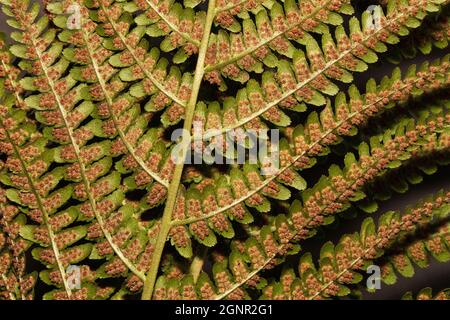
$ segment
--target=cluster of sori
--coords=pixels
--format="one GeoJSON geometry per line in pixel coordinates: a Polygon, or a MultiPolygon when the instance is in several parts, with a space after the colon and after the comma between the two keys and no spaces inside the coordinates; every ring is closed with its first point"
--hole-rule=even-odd
{"type": "MultiPolygon", "coordinates": [[[[338,242],[324,241],[318,254],[302,249],[305,240],[321,242],[330,230],[337,231],[344,221],[378,212],[378,203],[405,192],[450,163],[450,56],[443,53],[450,37],[448,0],[400,0],[372,1],[370,6],[359,0],[49,0],[0,0],[1,12],[12,31],[0,37],[0,299],[312,299],[361,298],[368,269],[378,265],[383,284],[395,284],[398,275],[412,277],[415,265],[427,268],[430,256],[441,262],[450,261],[450,190],[441,190],[407,208],[364,219],[358,232],[343,234],[338,242]],[[366,79],[375,68],[383,77],[366,79]],[[411,59],[418,56],[422,59],[416,66],[411,59]]],[[[403,295],[405,299],[449,299],[448,291],[427,289],[403,295]]]]}

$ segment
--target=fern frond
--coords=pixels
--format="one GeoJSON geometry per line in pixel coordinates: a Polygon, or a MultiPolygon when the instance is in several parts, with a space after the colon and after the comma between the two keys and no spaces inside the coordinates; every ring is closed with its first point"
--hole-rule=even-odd
{"type": "Polygon", "coordinates": [[[396,272],[403,276],[409,278],[414,275],[414,264],[421,268],[426,268],[429,264],[429,256],[440,262],[446,262],[450,260],[450,253],[448,245],[450,240],[449,223],[436,223],[431,227],[436,229],[435,231],[431,230],[431,232],[426,230],[417,233],[419,239],[413,241],[406,239],[397,246],[400,248],[393,248],[393,252],[383,258],[381,266],[383,282],[390,285],[396,283],[397,277],[396,272]]]}
{"type": "MultiPolygon", "coordinates": [[[[239,273],[242,280],[237,283],[233,281],[232,273],[226,268],[226,264],[219,268],[218,274],[223,274],[222,280],[227,279],[225,284],[222,284],[223,290],[219,290],[220,295],[214,296],[219,299],[226,297],[231,293],[237,297],[245,295],[241,287],[262,270],[271,266],[278,255],[295,254],[299,249],[291,243],[313,235],[318,225],[327,224],[333,221],[333,214],[343,211],[350,202],[360,200],[366,196],[361,189],[366,183],[378,175],[382,175],[389,166],[396,167],[396,161],[405,161],[414,154],[418,147],[427,145],[426,137],[434,134],[435,127],[428,131],[428,122],[436,124],[434,116],[428,116],[416,123],[414,119],[402,122],[392,129],[388,130],[383,134],[370,139],[371,146],[365,143],[361,144],[359,150],[359,162],[352,153],[347,154],[344,169],[334,166],[330,167],[330,178],[324,178],[314,187],[303,192],[305,202],[303,206],[296,200],[292,205],[289,216],[279,215],[273,219],[273,226],[266,226],[261,229],[258,239],[251,237],[247,240],[242,250],[249,256],[250,267],[245,267],[246,263],[241,259],[239,265],[247,270],[239,273]],[[320,199],[316,199],[315,194],[320,195],[320,199]]],[[[440,145],[435,144],[436,148],[446,148],[446,144],[440,145]]],[[[191,213],[197,211],[190,208],[191,213]]],[[[447,128],[448,124],[441,124],[447,128]]],[[[439,132],[444,128],[440,126],[439,132]]],[[[202,226],[208,226],[204,222],[202,226]]],[[[229,269],[233,270],[232,264],[229,269]]]]}
{"type": "Polygon", "coordinates": [[[281,277],[281,285],[274,285],[271,295],[286,295],[295,299],[321,299],[333,296],[345,296],[351,292],[346,286],[361,282],[362,276],[356,272],[365,269],[372,264],[373,260],[382,255],[384,250],[388,248],[400,237],[412,232],[419,226],[435,220],[446,218],[450,212],[450,199],[448,190],[439,193],[408,210],[403,215],[396,212],[387,212],[380,217],[377,228],[372,218],[368,218],[362,223],[361,232],[343,236],[337,245],[328,242],[322,247],[320,255],[320,266],[316,269],[311,254],[307,253],[300,258],[299,269],[299,278],[295,278],[294,274],[290,272],[281,277]]]}
{"type": "MultiPolygon", "coordinates": [[[[278,84],[267,93],[264,83],[256,83],[251,86],[247,85],[247,91],[251,90],[255,95],[259,95],[255,109],[262,112],[278,105],[288,109],[294,108],[303,102],[315,105],[323,95],[336,95],[336,87],[331,80],[335,79],[344,82],[350,82],[353,76],[347,71],[360,72],[367,70],[367,63],[373,63],[377,61],[377,52],[385,52],[387,48],[385,43],[391,44],[399,41],[399,36],[403,36],[409,33],[409,29],[419,27],[421,19],[425,17],[428,9],[434,12],[435,8],[425,1],[415,0],[410,3],[403,2],[395,3],[403,9],[390,7],[385,17],[380,7],[378,12],[382,15],[380,28],[374,30],[373,26],[368,22],[371,18],[368,12],[364,13],[360,22],[356,17],[351,18],[349,23],[350,35],[347,35],[343,26],[339,25],[335,31],[336,45],[331,34],[328,30],[323,32],[321,45],[308,33],[303,33],[301,42],[306,48],[306,52],[295,48],[291,45],[289,53],[284,53],[292,59],[291,63],[283,59],[279,60],[275,57],[269,67],[278,67],[278,84]],[[264,97],[259,91],[264,90],[264,97]]],[[[248,81],[248,74],[244,79],[237,66],[230,68],[229,64],[245,57],[250,57],[251,61],[245,65],[253,67],[257,65],[249,54],[255,51],[267,42],[255,40],[256,44],[248,49],[231,58],[227,59],[227,52],[232,51],[228,38],[219,34],[217,38],[218,44],[211,44],[207,62],[206,79],[223,87],[223,82],[217,69],[227,66],[226,74],[236,75],[242,83],[248,81]]],[[[271,117],[271,113],[265,114],[270,122],[281,117],[282,112],[273,108],[275,115],[271,117]]],[[[256,37],[256,31],[248,30],[249,37],[256,37]]],[[[272,9],[277,8],[282,15],[282,9],[274,5],[272,9]]],[[[318,6],[315,12],[321,12],[322,6],[318,6]]],[[[241,51],[245,45],[240,45],[241,51]]],[[[439,0],[435,3],[443,3],[439,0]]],[[[275,37],[267,37],[271,40],[275,37]]],[[[286,22],[281,25],[287,26],[286,22]]]]}
{"type": "MultiPolygon", "coordinates": [[[[234,33],[220,32],[211,38],[208,50],[208,57],[206,71],[211,73],[208,78],[214,83],[220,82],[220,76],[216,70],[221,70],[222,75],[238,81],[244,82],[248,77],[247,72],[254,71],[261,73],[263,63],[270,67],[275,67],[278,59],[275,53],[279,53],[292,59],[295,48],[289,39],[304,44],[304,36],[312,31],[321,32],[327,31],[324,23],[336,25],[342,23],[342,18],[337,12],[348,14],[353,13],[353,8],[349,5],[349,1],[316,1],[303,1],[297,4],[294,0],[284,1],[284,6],[275,1],[269,10],[256,8],[256,26],[250,17],[245,18],[241,26],[233,22],[229,27],[233,29],[242,29],[241,33],[234,33]]],[[[230,24],[230,14],[222,13],[215,17],[224,24],[230,24]]],[[[250,1],[248,6],[253,5],[250,1]]]]}
{"type": "MultiPolygon", "coordinates": [[[[0,256],[1,264],[0,295],[1,299],[12,300],[32,300],[34,296],[34,286],[38,277],[35,272],[27,275],[25,270],[26,262],[25,253],[31,243],[19,237],[18,231],[25,222],[24,215],[20,213],[20,208],[7,198],[7,190],[0,186],[0,256]]],[[[23,105],[23,101],[20,96],[16,80],[17,73],[13,72],[14,67],[10,65],[11,57],[5,50],[5,39],[4,35],[0,33],[0,92],[2,97],[0,101],[3,116],[8,104],[15,100],[23,105]]],[[[13,152],[12,145],[4,141],[7,136],[6,128],[3,125],[0,131],[1,148],[13,152]]],[[[0,181],[5,179],[3,172],[5,164],[3,162],[0,166],[0,181]]],[[[21,179],[17,174],[16,178],[21,179]]],[[[0,120],[2,124],[4,120],[0,120]]]]}
{"type": "MultiPolygon", "coordinates": [[[[395,26],[403,30],[407,30],[406,25],[401,28],[398,21],[406,19],[396,15],[387,17],[383,28],[373,32],[369,32],[364,24],[362,30],[357,19],[351,19],[350,24],[351,35],[347,36],[342,26],[336,28],[337,48],[330,34],[323,34],[322,39],[325,55],[322,52],[318,43],[311,36],[306,46],[306,54],[299,50],[295,52],[292,63],[282,60],[277,63],[277,73],[264,71],[261,82],[252,79],[247,82],[246,88],[239,90],[235,98],[226,100],[222,108],[224,115],[235,108],[237,113],[229,115],[233,125],[225,125],[220,131],[205,135],[205,139],[243,126],[247,129],[259,130],[265,126],[258,118],[259,117],[278,126],[288,126],[292,121],[279,107],[289,110],[300,111],[306,110],[306,104],[319,105],[327,104],[324,95],[334,96],[339,92],[337,87],[333,82],[333,78],[345,82],[351,82],[353,78],[349,71],[360,72],[367,70],[367,63],[374,63],[377,59],[376,52],[384,52],[388,48],[384,45],[385,41],[394,42],[398,41],[398,37],[389,30],[395,26]],[[380,36],[384,41],[378,40],[380,36]],[[306,56],[310,60],[309,64],[306,56]]],[[[369,19],[365,15],[362,19],[369,19]]]]}
{"type": "Polygon", "coordinates": [[[444,166],[448,165],[449,159],[449,150],[443,146],[448,145],[448,133],[443,132],[438,137],[429,139],[429,149],[426,145],[420,152],[420,157],[416,157],[419,153],[409,160],[406,166],[399,167],[387,173],[381,178],[366,186],[366,194],[371,195],[363,206],[359,205],[362,210],[372,211],[377,207],[376,203],[379,201],[385,201],[389,199],[395,194],[405,193],[413,186],[424,181],[424,176],[438,172],[439,166],[444,166]],[[434,149],[433,144],[443,147],[442,149],[434,149]]]}
{"type": "MultiPolygon", "coordinates": [[[[391,78],[385,78],[378,87],[374,80],[368,81],[365,95],[361,95],[355,86],[350,88],[349,93],[350,101],[347,101],[345,94],[341,93],[337,96],[334,108],[329,104],[320,114],[313,112],[309,115],[305,126],[300,125],[291,131],[292,146],[282,140],[280,147],[280,170],[273,175],[263,181],[252,166],[244,167],[244,173],[247,177],[247,182],[238,175],[242,175],[237,169],[233,178],[230,174],[229,180],[232,182],[233,194],[227,186],[228,182],[222,176],[215,182],[217,203],[217,209],[206,208],[205,212],[194,213],[195,217],[179,220],[175,219],[171,224],[176,225],[192,223],[206,218],[210,218],[228,211],[240,221],[246,216],[243,204],[252,207],[257,207],[263,203],[266,196],[278,199],[283,198],[290,198],[289,194],[280,183],[302,190],[304,186],[303,180],[291,167],[301,170],[314,166],[316,155],[329,153],[328,146],[339,142],[339,136],[355,135],[356,127],[366,122],[368,118],[398,103],[406,102],[410,95],[417,96],[429,90],[442,86],[446,87],[448,80],[446,75],[448,67],[447,57],[440,62],[436,61],[431,65],[424,63],[417,72],[414,65],[410,68],[402,80],[400,70],[396,68],[391,78]],[[240,186],[233,186],[233,180],[241,180],[240,186]],[[250,173],[256,176],[250,182],[250,173]]],[[[244,223],[248,223],[250,218],[245,218],[244,223]]],[[[212,199],[208,199],[207,202],[210,206],[212,199]]],[[[260,211],[269,211],[262,207],[260,211]]]]}
{"type": "MultiPolygon", "coordinates": [[[[140,98],[149,94],[153,98],[146,109],[160,110],[173,102],[183,109],[186,105],[192,83],[187,73],[183,78],[183,83],[180,82],[180,70],[172,67],[170,74],[166,75],[167,62],[166,58],[159,58],[159,51],[155,47],[147,53],[148,43],[143,37],[146,31],[144,26],[132,27],[133,19],[126,11],[119,2],[110,7],[100,2],[97,8],[93,9],[103,30],[104,41],[104,47],[108,50],[117,52],[108,59],[113,67],[123,68],[119,74],[121,80],[127,82],[142,79],[140,83],[135,85],[132,91],[133,95],[140,98]]],[[[50,8],[53,13],[60,15],[64,13],[64,8],[61,3],[54,3],[50,8]]],[[[77,41],[77,37],[70,39],[71,33],[63,33],[61,39],[66,42],[77,41]]],[[[67,17],[61,17],[56,22],[62,29],[66,26],[67,17]]]]}
{"type": "Polygon", "coordinates": [[[161,45],[161,48],[166,51],[170,51],[179,46],[185,46],[185,51],[197,51],[202,37],[202,30],[197,29],[203,27],[205,17],[204,12],[198,16],[194,16],[194,11],[190,8],[184,8],[178,3],[171,1],[159,1],[142,0],[138,1],[130,1],[130,3],[136,3],[137,7],[144,12],[139,15],[136,22],[140,25],[147,26],[147,33],[151,36],[165,36],[166,38],[161,45]],[[183,43],[182,39],[188,43],[183,43]],[[190,43],[193,47],[188,45],[190,43]]]}
{"type": "MultiPolygon", "coordinates": [[[[87,56],[88,60],[87,67],[92,67],[99,84],[100,88],[105,99],[105,103],[107,107],[107,112],[110,116],[114,127],[121,139],[131,157],[124,157],[122,165],[133,168],[136,162],[147,175],[165,187],[168,188],[168,182],[160,177],[156,172],[152,171],[144,161],[137,154],[137,149],[141,155],[145,153],[141,143],[136,150],[130,143],[127,138],[127,134],[122,129],[124,118],[118,118],[124,110],[120,110],[123,103],[127,103],[132,101],[128,96],[124,95],[118,98],[114,101],[109,92],[108,85],[103,77],[104,64],[102,67],[97,61],[98,57],[104,55],[109,52],[108,56],[112,56],[113,52],[100,46],[102,45],[96,41],[92,41],[95,37],[92,33],[88,33],[88,30],[92,30],[96,25],[92,22],[84,28],[71,36],[83,39],[84,43],[77,49],[65,49],[66,56],[71,55],[82,57],[87,56]],[[91,42],[95,45],[95,47],[90,45],[91,42]]],[[[133,130],[129,129],[130,134],[137,135],[133,130]]],[[[132,137],[134,141],[139,140],[135,137],[132,137]]],[[[64,36],[68,36],[67,31],[64,36]]],[[[109,124],[103,124],[104,127],[109,124]]],[[[151,148],[151,145],[146,147],[151,148]]]]}
{"type": "Polygon", "coordinates": [[[401,41],[401,46],[396,48],[395,52],[391,56],[386,57],[389,62],[398,63],[403,58],[415,58],[419,53],[426,55],[431,53],[433,49],[444,49],[448,47],[450,33],[449,14],[448,8],[444,8],[442,12],[436,17],[432,16],[427,19],[422,27],[413,33],[403,41],[401,41]]]}
{"type": "Polygon", "coordinates": [[[440,58],[413,66],[407,61],[387,75],[385,60],[414,57],[407,50],[427,55],[433,46],[446,49],[447,0],[389,0],[376,7],[345,0],[207,0],[0,0],[0,6],[12,31],[6,40],[0,34],[0,299],[22,300],[27,299],[177,299],[328,298],[339,296],[359,297],[358,285],[369,262],[383,266],[384,283],[393,283],[397,274],[411,277],[415,265],[426,267],[430,255],[441,261],[449,261],[448,232],[448,192],[424,203],[422,208],[383,215],[377,232],[373,220],[365,220],[360,234],[346,235],[336,247],[326,242],[318,267],[308,253],[300,260],[304,267],[298,275],[289,266],[301,249],[301,243],[362,212],[375,213],[380,203],[411,188],[450,163],[450,106],[448,95],[450,56],[439,49],[432,53],[440,58]],[[345,241],[354,239],[357,252],[352,252],[344,265],[338,258],[345,241]],[[372,63],[378,80],[364,80],[372,63]],[[381,236],[384,229],[393,231],[388,242],[381,236]],[[416,43],[424,32],[429,40],[416,43]]]}
{"type": "MultiPolygon", "coordinates": [[[[100,161],[88,168],[87,165],[98,159],[102,158],[108,145],[107,141],[97,144],[80,147],[80,138],[86,141],[81,140],[83,144],[92,137],[83,132],[84,136],[75,136],[74,131],[78,124],[73,120],[81,122],[75,112],[66,109],[62,95],[70,78],[55,81],[52,66],[47,64],[46,56],[47,52],[43,51],[36,45],[41,39],[29,29],[30,24],[15,10],[21,8],[12,3],[11,10],[22,29],[30,33],[30,37],[23,40],[35,49],[32,53],[34,65],[38,68],[40,75],[39,82],[41,86],[39,90],[52,102],[47,108],[56,111],[60,118],[59,124],[65,131],[67,145],[53,150],[56,162],[69,163],[75,163],[67,168],[66,174],[81,180],[81,183],[76,183],[54,191],[46,201],[53,201],[51,209],[55,210],[71,197],[81,201],[87,200],[87,207],[82,205],[78,207],[86,218],[95,217],[108,244],[118,257],[119,261],[115,261],[116,265],[122,263],[140,278],[144,280],[144,276],[126,256],[106,226],[104,218],[105,210],[114,210],[113,201],[120,205],[120,192],[113,192],[119,187],[120,176],[117,172],[101,178],[107,171],[108,161],[100,161]],[[56,196],[62,198],[58,203],[56,196]]],[[[47,297],[55,297],[64,298],[64,294],[71,298],[71,292],[67,286],[67,282],[62,266],[66,267],[70,261],[81,261],[91,253],[92,246],[88,244],[67,248],[66,247],[79,240],[87,235],[87,230],[85,226],[65,229],[58,233],[64,254],[70,258],[58,264],[66,292],[51,292],[47,297]]],[[[47,189],[40,190],[46,193],[57,185],[59,179],[63,177],[65,169],[60,167],[54,170],[53,175],[48,175],[41,182],[47,189]]],[[[45,240],[47,236],[32,226],[25,225],[21,231],[24,237],[45,246],[47,242],[39,240],[38,234],[45,240]]],[[[36,249],[34,257],[40,259],[49,253],[44,249],[36,249]]],[[[72,207],[73,212],[69,213],[69,224],[75,219],[78,210],[72,207]]],[[[45,263],[52,267],[51,257],[46,257],[51,260],[45,263]]],[[[51,234],[49,229],[50,241],[55,242],[51,234]]],[[[47,275],[52,283],[51,272],[47,275]]],[[[59,253],[54,255],[58,261],[59,253]]],[[[46,156],[51,158],[51,152],[46,156]]],[[[17,193],[11,192],[12,197],[17,193]]],[[[33,184],[32,189],[37,188],[33,184]]]]}
{"type": "Polygon", "coordinates": [[[450,300],[450,294],[449,289],[445,289],[433,294],[433,292],[432,288],[428,287],[429,288],[424,288],[419,291],[415,297],[411,291],[410,291],[406,293],[402,296],[402,300],[450,300]]]}
{"type": "MultiPolygon", "coordinates": [[[[168,192],[167,201],[161,219],[161,229],[156,240],[155,251],[150,266],[149,272],[144,285],[142,296],[143,299],[151,299],[158,275],[159,264],[170,229],[172,216],[176,206],[178,193],[180,189],[182,174],[183,176],[184,163],[190,146],[189,141],[184,134],[180,151],[178,154],[184,162],[176,164],[174,169],[173,180],[170,185],[168,192]]],[[[193,125],[195,109],[198,100],[201,84],[204,76],[204,72],[203,68],[205,63],[208,43],[214,17],[216,5],[215,0],[209,0],[204,27],[204,32],[199,49],[199,53],[194,73],[192,94],[191,92],[185,114],[185,120],[183,126],[184,133],[190,131],[193,125]]]]}

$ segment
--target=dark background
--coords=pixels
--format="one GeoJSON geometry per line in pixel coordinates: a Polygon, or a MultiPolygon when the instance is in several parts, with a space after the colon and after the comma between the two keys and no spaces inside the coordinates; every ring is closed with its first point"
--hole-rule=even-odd
{"type": "MultiPolygon", "coordinates": [[[[439,263],[430,257],[430,266],[425,269],[421,269],[415,266],[415,276],[411,279],[404,278],[399,275],[396,284],[391,286],[382,285],[382,289],[372,293],[364,293],[364,298],[373,300],[388,299],[399,299],[405,292],[410,291],[416,293],[421,289],[428,286],[432,287],[434,292],[444,288],[450,287],[450,262],[444,263],[439,263]]],[[[401,210],[407,206],[416,202],[421,198],[425,197],[443,188],[450,188],[450,166],[439,168],[438,172],[431,176],[426,176],[423,182],[417,185],[410,187],[410,190],[404,194],[395,194],[389,201],[379,202],[379,209],[376,213],[371,215],[376,221],[379,215],[389,210],[401,210]]],[[[354,74],[355,78],[354,82],[358,87],[363,88],[368,79],[372,77],[378,80],[385,75],[389,75],[391,71],[395,66],[382,57],[378,63],[369,66],[369,70],[361,74],[354,74]]],[[[352,220],[347,220],[338,229],[327,234],[327,239],[337,241],[342,234],[353,232],[359,230],[362,220],[369,215],[361,215],[352,220]]],[[[446,53],[441,50],[434,49],[432,53],[428,56],[418,55],[415,59],[403,60],[399,65],[402,70],[412,63],[420,63],[425,60],[442,57],[446,53]]],[[[303,249],[306,251],[318,252],[324,241],[313,239],[304,244],[303,249]]],[[[4,14],[0,11],[0,32],[8,33],[12,30],[6,23],[4,14]]],[[[312,170],[320,170],[320,164],[312,170]]]]}

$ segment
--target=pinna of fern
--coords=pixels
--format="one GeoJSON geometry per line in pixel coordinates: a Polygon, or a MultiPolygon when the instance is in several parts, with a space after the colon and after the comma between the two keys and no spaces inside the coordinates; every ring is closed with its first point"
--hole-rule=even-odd
{"type": "Polygon", "coordinates": [[[435,230],[420,233],[421,238],[416,240],[404,239],[397,250],[393,247],[393,252],[383,257],[381,265],[382,275],[382,281],[387,284],[391,285],[396,283],[397,277],[397,273],[404,277],[410,278],[414,276],[415,265],[421,268],[428,268],[430,261],[429,256],[431,255],[434,259],[440,262],[446,262],[450,260],[450,255],[447,249],[449,241],[448,222],[443,222],[437,223],[433,226],[435,230]]]}
{"type": "MultiPolygon", "coordinates": [[[[389,197],[371,193],[383,179],[404,179],[406,184],[421,181],[408,177],[408,170],[424,170],[420,163],[438,154],[437,163],[448,153],[448,99],[426,99],[448,89],[448,56],[400,71],[399,67],[380,81],[369,80],[364,89],[354,83],[354,73],[363,73],[386,52],[417,35],[412,29],[446,28],[433,20],[445,18],[447,1],[393,0],[375,10],[381,24],[376,28],[368,11],[357,15],[351,0],[271,1],[152,1],[148,0],[122,1],[49,1],[43,16],[35,1],[1,0],[2,10],[8,17],[13,44],[1,51],[1,128],[0,143],[1,221],[0,246],[2,262],[1,297],[8,299],[32,299],[34,283],[49,285],[44,299],[123,299],[140,293],[144,299],[180,299],[315,298],[346,294],[346,289],[334,290],[342,278],[322,273],[315,276],[326,288],[311,291],[301,274],[295,290],[288,288],[295,273],[282,271],[280,284],[268,278],[266,270],[286,270],[287,255],[300,256],[302,242],[349,210],[376,211],[376,203],[389,197]],[[170,156],[177,143],[168,138],[177,126],[193,133],[195,124],[208,133],[199,139],[189,137],[181,153],[221,140],[230,131],[281,129],[280,170],[269,176],[259,174],[268,162],[248,163],[221,168],[176,164],[170,156]],[[367,137],[357,132],[387,111],[394,113],[404,110],[412,115],[395,118],[390,125],[367,137]],[[67,10],[72,4],[80,8],[80,28],[71,28],[67,10]],[[72,265],[81,270],[81,288],[72,288],[67,271],[72,265]],[[38,273],[24,269],[27,252],[46,268],[38,273]],[[329,161],[331,153],[342,157],[341,165],[315,165],[329,161]],[[318,181],[308,178],[310,171],[328,169],[318,181]],[[409,107],[412,101],[427,101],[418,112],[409,107]],[[207,99],[201,90],[205,86],[215,93],[207,99]],[[349,146],[358,151],[339,154],[349,146]]],[[[398,251],[388,251],[380,260],[388,268],[406,276],[411,272],[394,263],[401,260],[398,251]]],[[[446,241],[440,233],[429,238],[429,242],[415,242],[416,251],[420,246],[445,261],[434,249],[446,241]]],[[[392,190],[398,192],[406,189],[397,183],[392,190]]],[[[382,280],[393,283],[392,274],[382,280]]],[[[236,136],[236,142],[251,147],[236,136]]],[[[223,155],[234,160],[232,152],[223,155]]],[[[399,215],[389,220],[394,225],[399,215]]]]}
{"type": "Polygon", "coordinates": [[[412,36],[407,38],[402,42],[402,46],[396,48],[397,53],[394,53],[387,58],[394,63],[398,63],[403,57],[412,58],[416,56],[419,52],[423,54],[430,54],[433,48],[445,48],[448,46],[449,28],[448,13],[445,9],[438,15],[427,18],[424,22],[424,26],[413,32],[412,36]]]}
{"type": "MultiPolygon", "coordinates": [[[[429,85],[435,89],[439,88],[441,81],[436,81],[439,77],[427,78],[427,65],[424,65],[419,77],[415,79],[407,77],[404,81],[398,80],[400,75],[397,69],[390,80],[385,78],[378,89],[372,81],[368,83],[367,88],[368,92],[366,96],[361,97],[356,88],[351,89],[350,94],[354,99],[349,105],[366,102],[361,106],[355,107],[355,111],[349,114],[346,110],[348,122],[334,122],[331,109],[325,108],[318,117],[316,113],[311,113],[307,120],[306,131],[301,125],[294,129],[291,139],[295,141],[292,152],[287,142],[281,142],[281,169],[286,171],[281,175],[276,174],[264,181],[255,168],[250,165],[244,166],[242,174],[237,170],[232,171],[230,178],[231,186],[235,194],[242,188],[246,187],[248,191],[242,197],[233,199],[229,196],[231,193],[224,184],[223,176],[219,177],[217,181],[211,181],[207,184],[216,184],[216,202],[213,191],[209,186],[202,190],[204,205],[203,209],[199,204],[200,211],[194,216],[179,220],[186,214],[183,212],[177,213],[173,224],[178,226],[199,221],[205,218],[214,218],[213,225],[216,221],[225,228],[224,218],[217,219],[217,216],[227,211],[232,219],[248,216],[248,210],[244,207],[231,206],[244,200],[249,210],[252,206],[262,212],[270,211],[270,203],[266,197],[282,200],[289,200],[290,193],[282,184],[303,190],[302,178],[289,167],[293,165],[299,170],[304,170],[314,165],[313,156],[318,153],[327,154],[328,145],[335,145],[340,132],[342,136],[354,134],[356,127],[362,124],[379,109],[393,106],[390,99],[400,104],[410,91],[415,96],[425,93],[429,85]],[[382,98],[374,100],[377,92],[382,98]],[[336,135],[329,134],[333,128],[336,135]],[[420,83],[419,87],[415,87],[415,82],[420,83]],[[312,128],[319,123],[319,128],[312,128]],[[297,148],[299,144],[303,149],[297,148]],[[248,179],[243,179],[244,174],[248,179]],[[241,211],[241,216],[237,215],[241,211]]],[[[338,102],[340,110],[345,110],[345,98],[344,94],[338,102]]],[[[305,197],[310,194],[307,190],[301,194],[305,197]]],[[[414,67],[409,70],[411,77],[414,71],[414,67]]],[[[445,76],[441,85],[446,86],[445,76]]],[[[443,75],[447,73],[445,69],[440,71],[443,75]]],[[[177,227],[178,232],[182,232],[181,228],[177,227]]],[[[349,177],[342,180],[349,180],[349,177]]]]}

